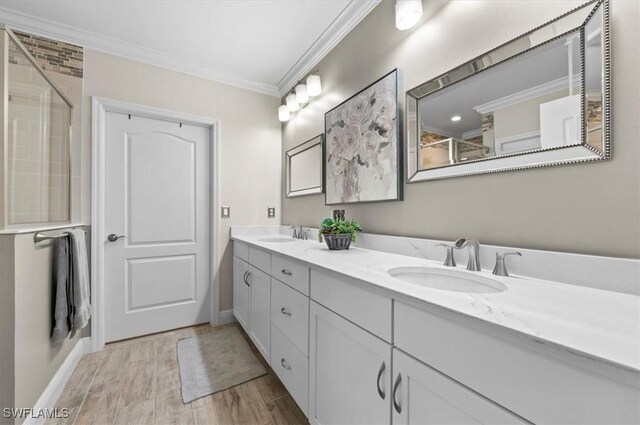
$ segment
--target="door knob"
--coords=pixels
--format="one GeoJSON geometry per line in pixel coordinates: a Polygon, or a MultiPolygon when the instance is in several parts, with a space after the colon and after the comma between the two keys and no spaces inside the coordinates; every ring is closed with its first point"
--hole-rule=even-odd
{"type": "Polygon", "coordinates": [[[118,235],[112,233],[107,236],[107,240],[110,242],[114,242],[118,240],[120,238],[126,238],[126,236],[122,235],[118,236],[118,235]]]}

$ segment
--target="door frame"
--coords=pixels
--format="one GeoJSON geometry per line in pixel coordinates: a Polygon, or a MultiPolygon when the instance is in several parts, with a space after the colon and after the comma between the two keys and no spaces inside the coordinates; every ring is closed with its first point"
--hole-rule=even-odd
{"type": "Polygon", "coordinates": [[[136,115],[142,117],[208,127],[210,131],[210,222],[209,248],[210,252],[209,264],[210,310],[210,323],[215,326],[220,323],[219,313],[219,248],[218,244],[219,228],[219,220],[217,215],[219,186],[219,121],[215,119],[116,100],[92,96],[92,102],[91,205],[91,298],[92,309],[91,328],[91,348],[93,352],[103,350],[105,343],[105,248],[103,242],[106,238],[105,219],[105,192],[106,178],[105,173],[106,113],[111,112],[136,115]]]}

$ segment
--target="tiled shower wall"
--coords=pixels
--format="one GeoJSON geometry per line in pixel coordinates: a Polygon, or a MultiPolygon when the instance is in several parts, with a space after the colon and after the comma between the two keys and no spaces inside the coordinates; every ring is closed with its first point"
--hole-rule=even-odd
{"type": "Polygon", "coordinates": [[[57,222],[64,222],[80,216],[79,207],[70,203],[70,198],[79,199],[80,186],[79,143],[81,139],[82,65],[83,48],[43,38],[16,32],[16,35],[47,74],[75,106],[70,110],[60,96],[54,91],[15,44],[9,47],[9,65],[8,154],[8,172],[9,224],[57,222]],[[70,141],[69,123],[73,127],[70,141]]]}

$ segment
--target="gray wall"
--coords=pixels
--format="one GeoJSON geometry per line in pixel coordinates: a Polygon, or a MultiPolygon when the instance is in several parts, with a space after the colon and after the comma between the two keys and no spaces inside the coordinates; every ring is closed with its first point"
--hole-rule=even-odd
{"type": "MultiPolygon", "coordinates": [[[[15,398],[14,385],[15,381],[14,364],[15,347],[14,342],[15,311],[14,298],[14,268],[13,235],[0,235],[0,341],[3,341],[0,345],[0,409],[14,406],[15,398]]],[[[6,419],[0,411],[0,423],[13,423],[13,419],[6,419]]]]}
{"type": "MultiPolygon", "coordinates": [[[[361,221],[366,232],[450,240],[463,236],[476,237],[483,243],[536,249],[639,258],[640,253],[640,145],[638,141],[640,109],[640,32],[640,2],[613,0],[612,6],[613,70],[613,161],[410,184],[405,184],[405,201],[345,207],[347,216],[361,221]]],[[[323,81],[323,95],[283,126],[283,152],[323,132],[324,113],[396,67],[403,71],[404,91],[430,79],[581,4],[573,1],[478,1],[426,2],[423,24],[405,33],[395,29],[393,1],[384,1],[319,63],[318,68],[323,81]]],[[[282,220],[284,224],[300,224],[317,227],[322,219],[330,214],[331,207],[324,206],[324,195],[283,200],[282,220]]]]}
{"type": "Polygon", "coordinates": [[[80,332],[60,342],[54,342],[50,339],[53,325],[51,304],[53,291],[52,270],[53,242],[42,242],[35,244],[33,240],[33,233],[15,235],[14,249],[15,261],[15,407],[32,407],[81,337],[80,332]]]}

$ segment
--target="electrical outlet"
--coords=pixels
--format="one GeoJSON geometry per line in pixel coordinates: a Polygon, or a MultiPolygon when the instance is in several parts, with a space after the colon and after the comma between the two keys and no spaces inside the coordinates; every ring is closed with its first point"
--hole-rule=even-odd
{"type": "Polygon", "coordinates": [[[268,207],[268,218],[275,218],[275,207],[268,207]]]}
{"type": "Polygon", "coordinates": [[[222,206],[221,209],[221,218],[229,218],[230,216],[230,207],[228,206],[222,206]]]}

